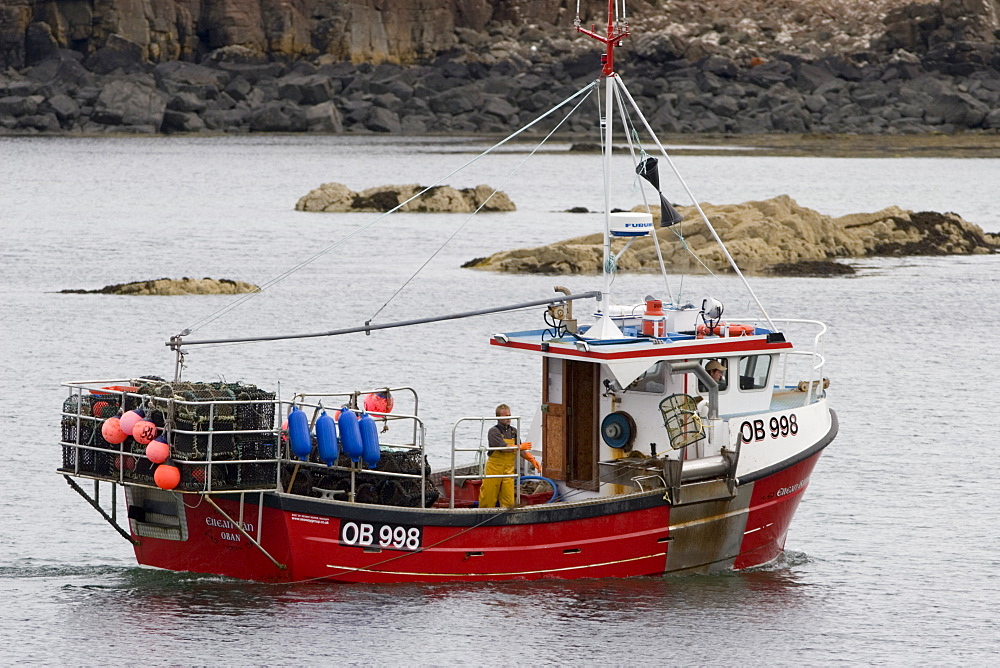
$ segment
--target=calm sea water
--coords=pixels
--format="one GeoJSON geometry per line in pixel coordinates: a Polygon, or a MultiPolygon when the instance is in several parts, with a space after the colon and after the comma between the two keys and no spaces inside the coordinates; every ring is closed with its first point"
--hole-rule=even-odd
{"type": "MultiPolygon", "coordinates": [[[[139,664],[305,664],[320,661],[371,664],[693,664],[702,665],[901,664],[987,664],[998,660],[996,608],[998,588],[996,371],[1000,366],[1000,256],[861,261],[858,278],[755,280],[753,286],[773,317],[819,318],[832,326],[826,347],[831,400],[841,419],[841,433],[816,468],[779,562],[754,572],[708,577],[438,586],[270,586],[137,568],[129,546],[57,476],[61,380],[172,374],[173,361],[162,342],[187,326],[206,337],[327,330],[368,320],[449,236],[456,236],[376,318],[383,321],[538,299],[560,283],[578,291],[597,287],[591,278],[506,276],[461,270],[460,263],[501,249],[541,244],[593,231],[594,217],[558,213],[572,206],[601,207],[601,200],[580,175],[597,166],[594,156],[542,153],[505,181],[526,153],[512,150],[447,183],[502,185],[519,207],[516,213],[478,216],[399,215],[335,247],[374,216],[297,213],[295,200],[322,182],[339,181],[357,189],[383,183],[430,182],[470,158],[467,144],[361,138],[224,138],[178,139],[0,139],[0,485],[0,663],[139,664]],[[214,317],[233,297],[128,298],[55,292],[160,277],[224,277],[262,283],[322,251],[322,256],[237,310],[214,317]]],[[[530,415],[540,378],[533,359],[488,348],[490,333],[537,325],[537,311],[351,337],[200,349],[190,354],[187,378],[252,382],[284,393],[410,384],[418,388],[436,466],[447,462],[447,439],[455,416],[487,414],[501,400],[530,415]]],[[[955,211],[991,231],[1000,231],[995,195],[1000,173],[998,160],[758,158],[741,152],[730,157],[685,157],[675,160],[700,200],[724,203],[788,194],[804,205],[835,215],[896,205],[917,210],[955,211]]],[[[694,300],[713,294],[735,311],[749,301],[732,279],[687,278],[684,295],[694,300]]],[[[613,288],[625,301],[664,291],[654,277],[620,276],[613,288]]],[[[633,203],[626,182],[614,202],[633,203]]]]}

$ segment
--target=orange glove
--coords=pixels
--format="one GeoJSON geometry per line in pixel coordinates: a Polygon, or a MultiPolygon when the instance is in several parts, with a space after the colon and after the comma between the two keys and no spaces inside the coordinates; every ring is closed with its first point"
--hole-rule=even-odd
{"type": "Polygon", "coordinates": [[[529,451],[531,450],[533,446],[531,442],[522,442],[519,446],[519,448],[523,451],[529,451]]]}
{"type": "Polygon", "coordinates": [[[525,459],[529,461],[533,466],[538,473],[542,473],[542,469],[539,463],[533,455],[526,451],[523,451],[522,453],[525,459]]]}

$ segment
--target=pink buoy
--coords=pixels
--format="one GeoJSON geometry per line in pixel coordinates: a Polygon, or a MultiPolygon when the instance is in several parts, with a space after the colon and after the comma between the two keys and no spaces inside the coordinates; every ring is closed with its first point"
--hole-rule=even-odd
{"type": "Polygon", "coordinates": [[[364,402],[364,408],[366,412],[385,413],[390,413],[394,405],[394,400],[387,391],[383,391],[366,395],[364,402]]]}
{"type": "Polygon", "coordinates": [[[112,444],[121,444],[130,436],[122,430],[120,424],[120,419],[117,417],[108,418],[108,419],[102,424],[101,431],[102,436],[107,443],[112,444]]]}
{"type": "Polygon", "coordinates": [[[126,411],[120,418],[120,429],[127,434],[131,436],[135,424],[144,418],[144,414],[141,409],[126,411]]]}
{"type": "Polygon", "coordinates": [[[148,420],[141,420],[133,426],[132,434],[133,438],[140,444],[145,445],[150,443],[158,435],[158,429],[154,423],[148,420]]]}
{"type": "Polygon", "coordinates": [[[169,463],[164,463],[158,465],[154,473],[154,480],[158,487],[165,490],[171,490],[177,487],[180,482],[181,476],[179,468],[169,463]]]}
{"type": "Polygon", "coordinates": [[[158,464],[162,464],[168,459],[170,452],[169,444],[161,436],[149,442],[146,448],[146,457],[152,462],[158,464]]]}

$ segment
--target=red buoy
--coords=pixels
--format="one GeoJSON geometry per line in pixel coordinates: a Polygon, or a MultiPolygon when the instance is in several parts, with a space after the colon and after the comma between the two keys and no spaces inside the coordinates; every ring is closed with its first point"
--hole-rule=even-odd
{"type": "Polygon", "coordinates": [[[391,395],[387,391],[383,391],[366,395],[364,402],[364,408],[366,412],[385,413],[390,413],[394,405],[394,401],[391,395]]]}
{"type": "Polygon", "coordinates": [[[167,490],[171,490],[177,487],[180,482],[181,476],[179,468],[169,463],[159,464],[154,473],[154,482],[162,489],[167,490]]]}

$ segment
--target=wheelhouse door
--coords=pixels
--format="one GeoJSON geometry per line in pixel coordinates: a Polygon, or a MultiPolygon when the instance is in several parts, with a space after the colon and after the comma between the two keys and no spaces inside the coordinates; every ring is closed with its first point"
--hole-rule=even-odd
{"type": "Polygon", "coordinates": [[[572,487],[594,490],[598,489],[598,435],[599,365],[589,362],[557,359],[546,357],[543,366],[544,379],[543,396],[543,452],[544,474],[555,479],[564,480],[572,487]]]}

